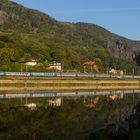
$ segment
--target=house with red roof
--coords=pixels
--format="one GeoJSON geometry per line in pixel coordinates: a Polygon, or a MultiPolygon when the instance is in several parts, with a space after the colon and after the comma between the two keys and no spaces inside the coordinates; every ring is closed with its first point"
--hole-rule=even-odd
{"type": "Polygon", "coordinates": [[[92,70],[98,71],[98,69],[97,65],[95,61],[87,61],[83,63],[84,69],[84,73],[86,69],[88,69],[92,71],[94,71],[92,70]]]}

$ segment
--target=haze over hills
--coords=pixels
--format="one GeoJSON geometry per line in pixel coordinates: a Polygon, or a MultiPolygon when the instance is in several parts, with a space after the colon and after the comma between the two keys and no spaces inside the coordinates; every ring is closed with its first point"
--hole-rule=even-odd
{"type": "Polygon", "coordinates": [[[36,10],[29,9],[13,2],[6,0],[0,0],[0,63],[0,70],[19,70],[18,62],[24,62],[28,60],[33,58],[44,64],[48,61],[57,60],[55,61],[63,62],[64,68],[69,69],[82,69],[82,65],[84,61],[93,60],[97,61],[97,62],[100,67],[100,72],[107,68],[114,67],[125,69],[130,73],[134,67],[138,71],[140,63],[140,41],[136,41],[130,40],[120,36],[116,35],[97,25],[88,23],[76,23],[60,22],[45,14],[36,10]]]}

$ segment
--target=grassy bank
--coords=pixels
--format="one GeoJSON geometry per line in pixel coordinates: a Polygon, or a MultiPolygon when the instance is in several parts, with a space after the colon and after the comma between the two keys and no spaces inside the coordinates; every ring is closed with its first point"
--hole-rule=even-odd
{"type": "Polygon", "coordinates": [[[50,90],[57,89],[55,90],[62,89],[60,90],[72,89],[70,90],[77,89],[99,89],[136,89],[140,88],[140,81],[136,79],[107,79],[99,78],[101,79],[89,78],[58,78],[54,77],[50,78],[42,78],[36,77],[38,78],[32,77],[14,77],[6,78],[4,77],[0,79],[0,91],[11,90],[50,90]]]}

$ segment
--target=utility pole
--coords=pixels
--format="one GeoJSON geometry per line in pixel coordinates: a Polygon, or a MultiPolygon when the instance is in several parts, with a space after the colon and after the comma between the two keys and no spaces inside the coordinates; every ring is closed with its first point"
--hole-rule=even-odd
{"type": "Polygon", "coordinates": [[[21,65],[21,72],[23,72],[22,65],[22,63],[20,63],[21,65]]]}
{"type": "Polygon", "coordinates": [[[132,71],[133,69],[132,73],[133,71],[133,79],[135,74],[135,69],[133,67],[132,71]]]}
{"type": "Polygon", "coordinates": [[[26,64],[26,74],[28,71],[28,66],[26,64]]]}

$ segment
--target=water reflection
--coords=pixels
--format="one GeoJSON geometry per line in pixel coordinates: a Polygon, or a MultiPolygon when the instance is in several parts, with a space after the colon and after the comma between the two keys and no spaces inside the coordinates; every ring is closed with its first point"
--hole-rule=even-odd
{"type": "Polygon", "coordinates": [[[64,91],[60,92],[27,92],[23,93],[17,92],[19,93],[14,92],[6,93],[0,93],[0,99],[13,98],[21,98],[19,97],[25,98],[27,97],[32,98],[47,97],[74,97],[79,96],[77,97],[84,96],[95,96],[100,95],[98,96],[103,95],[111,95],[109,96],[110,98],[110,99],[114,100],[118,98],[123,98],[124,93],[125,94],[140,93],[140,90],[116,90],[112,91],[114,90],[110,90],[108,91],[89,91],[91,92],[87,91],[89,92],[85,91],[87,92],[82,91],[81,93],[81,91],[69,92],[62,92],[64,91]],[[121,97],[118,96],[120,95],[121,97]]]}
{"type": "Polygon", "coordinates": [[[135,113],[135,106],[140,99],[140,90],[119,90],[115,91],[93,91],[87,92],[89,91],[61,92],[43,92],[9,93],[0,93],[0,139],[18,139],[23,140],[21,139],[39,140],[43,140],[47,139],[52,140],[64,139],[71,140],[82,140],[92,133],[100,129],[113,122],[126,120],[133,114],[135,113]],[[20,132],[17,135],[17,130],[20,132]]]}

